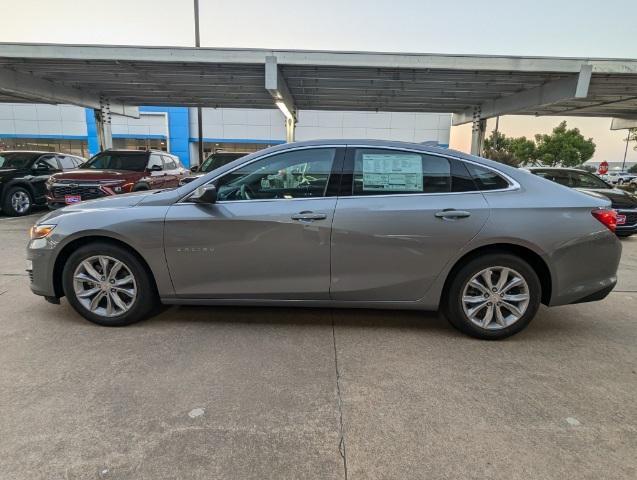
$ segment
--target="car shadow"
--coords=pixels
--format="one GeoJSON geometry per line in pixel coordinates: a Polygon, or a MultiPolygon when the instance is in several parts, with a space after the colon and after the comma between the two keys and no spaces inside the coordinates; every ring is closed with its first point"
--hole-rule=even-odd
{"type": "Polygon", "coordinates": [[[400,310],[347,309],[330,308],[256,307],[247,306],[243,307],[229,306],[174,306],[168,308],[157,316],[144,322],[175,323],[203,323],[210,322],[285,325],[304,325],[329,326],[333,324],[338,327],[416,329],[455,335],[459,333],[438,312],[431,312],[400,310]]]}

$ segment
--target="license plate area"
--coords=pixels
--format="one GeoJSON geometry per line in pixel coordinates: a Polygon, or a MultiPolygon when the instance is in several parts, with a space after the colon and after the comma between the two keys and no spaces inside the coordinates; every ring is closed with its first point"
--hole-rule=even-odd
{"type": "Polygon", "coordinates": [[[626,223],[626,215],[621,214],[617,214],[617,218],[616,221],[617,225],[625,225],[626,223]]]}
{"type": "Polygon", "coordinates": [[[81,202],[81,200],[82,200],[80,195],[65,195],[64,198],[66,204],[68,205],[81,202]]]}

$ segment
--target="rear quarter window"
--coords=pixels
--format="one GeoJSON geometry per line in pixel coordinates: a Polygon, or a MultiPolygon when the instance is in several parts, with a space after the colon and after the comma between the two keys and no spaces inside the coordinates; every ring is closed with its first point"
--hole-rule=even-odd
{"type": "Polygon", "coordinates": [[[470,163],[465,163],[465,164],[471,175],[479,190],[484,191],[505,189],[511,186],[509,182],[504,178],[492,170],[470,163]]]}

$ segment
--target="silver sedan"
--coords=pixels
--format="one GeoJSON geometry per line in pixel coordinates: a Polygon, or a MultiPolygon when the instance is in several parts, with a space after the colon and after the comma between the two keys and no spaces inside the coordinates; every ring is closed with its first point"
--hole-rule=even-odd
{"type": "Polygon", "coordinates": [[[293,143],[262,150],[223,166],[178,189],[128,194],[76,204],[48,214],[33,227],[27,251],[32,291],[56,304],[63,295],[79,313],[92,322],[109,326],[130,324],[151,315],[159,304],[202,305],[257,305],[442,310],[453,325],[470,336],[498,340],[526,328],[541,304],[553,306],[604,299],[614,286],[622,246],[613,233],[617,219],[609,201],[578,192],[525,172],[495,162],[449,150],[399,142],[337,140],[293,143]]]}

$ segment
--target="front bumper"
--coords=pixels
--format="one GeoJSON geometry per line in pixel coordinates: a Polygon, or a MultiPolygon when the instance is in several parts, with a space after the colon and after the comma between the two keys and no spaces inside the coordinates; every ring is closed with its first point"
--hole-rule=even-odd
{"type": "Polygon", "coordinates": [[[30,286],[31,290],[34,294],[46,297],[57,297],[61,296],[61,292],[56,292],[54,283],[55,251],[55,244],[47,238],[32,240],[28,244],[26,253],[27,269],[30,280],[30,286]]]}

